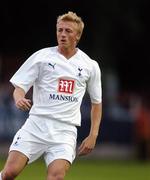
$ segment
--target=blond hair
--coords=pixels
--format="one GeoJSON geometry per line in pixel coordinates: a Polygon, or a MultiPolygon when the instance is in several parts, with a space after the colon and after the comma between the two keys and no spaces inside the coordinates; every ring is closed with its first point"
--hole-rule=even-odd
{"type": "Polygon", "coordinates": [[[79,34],[80,39],[84,28],[84,23],[81,18],[82,17],[77,16],[77,14],[73,12],[69,11],[69,12],[62,15],[58,16],[57,21],[57,25],[61,20],[64,21],[68,21],[75,22],[77,25],[77,30],[79,34]]]}

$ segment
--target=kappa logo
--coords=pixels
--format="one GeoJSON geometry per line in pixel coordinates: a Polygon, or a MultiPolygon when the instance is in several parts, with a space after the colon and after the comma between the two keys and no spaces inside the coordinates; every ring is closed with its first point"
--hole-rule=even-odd
{"type": "Polygon", "coordinates": [[[55,64],[49,63],[47,64],[52,67],[54,70],[55,68],[56,62],[55,64]]]}
{"type": "Polygon", "coordinates": [[[75,83],[75,81],[73,80],[59,79],[58,84],[58,92],[68,93],[69,94],[73,94],[75,83]]]}

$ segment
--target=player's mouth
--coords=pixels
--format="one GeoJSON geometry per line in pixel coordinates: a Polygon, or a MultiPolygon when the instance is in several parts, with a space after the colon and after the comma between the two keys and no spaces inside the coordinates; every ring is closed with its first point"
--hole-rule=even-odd
{"type": "Polygon", "coordinates": [[[66,39],[61,39],[60,41],[63,43],[67,42],[66,41],[66,39]]]}
{"type": "Polygon", "coordinates": [[[59,43],[64,45],[65,43],[66,45],[67,41],[63,39],[64,40],[60,40],[59,43]]]}

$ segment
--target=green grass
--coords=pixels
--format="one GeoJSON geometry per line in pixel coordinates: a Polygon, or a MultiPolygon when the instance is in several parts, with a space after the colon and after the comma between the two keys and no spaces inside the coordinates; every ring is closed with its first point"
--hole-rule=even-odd
{"type": "MultiPolygon", "coordinates": [[[[150,162],[145,163],[141,163],[137,161],[118,161],[90,160],[86,160],[81,158],[81,159],[76,160],[70,169],[65,179],[66,180],[149,180],[150,178],[150,162]]],[[[27,166],[23,172],[21,174],[16,180],[42,180],[46,179],[46,168],[44,162],[40,160],[37,161],[27,166]]],[[[0,168],[1,170],[4,163],[4,160],[0,160],[0,168]]]]}

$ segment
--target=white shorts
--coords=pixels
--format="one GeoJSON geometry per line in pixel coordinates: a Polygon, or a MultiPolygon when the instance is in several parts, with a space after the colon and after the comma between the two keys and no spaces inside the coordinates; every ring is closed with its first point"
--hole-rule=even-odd
{"type": "Polygon", "coordinates": [[[22,127],[16,134],[10,147],[9,151],[11,151],[15,150],[20,152],[27,156],[29,160],[28,163],[30,163],[34,161],[43,155],[47,166],[53,161],[57,159],[64,159],[72,163],[75,158],[76,154],[76,146],[77,132],[77,128],[73,125],[67,124],[62,122],[51,120],[42,116],[30,116],[22,127]]]}

